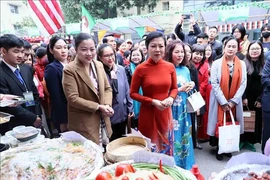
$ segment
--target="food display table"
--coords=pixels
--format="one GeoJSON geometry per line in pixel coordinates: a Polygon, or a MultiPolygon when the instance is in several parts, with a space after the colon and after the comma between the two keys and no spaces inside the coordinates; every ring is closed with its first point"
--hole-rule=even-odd
{"type": "Polygon", "coordinates": [[[103,156],[102,149],[97,145],[91,141],[87,140],[81,141],[70,141],[65,138],[58,138],[56,139],[47,139],[41,143],[39,142],[35,142],[31,144],[10,149],[1,153],[0,167],[1,171],[0,173],[0,177],[4,179],[64,179],[68,180],[79,179],[84,179],[92,174],[91,173],[98,170],[104,166],[103,156]]]}

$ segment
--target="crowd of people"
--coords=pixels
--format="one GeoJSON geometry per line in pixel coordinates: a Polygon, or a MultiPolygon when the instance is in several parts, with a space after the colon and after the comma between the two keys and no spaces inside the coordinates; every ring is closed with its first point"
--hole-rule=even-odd
{"type": "Polygon", "coordinates": [[[226,121],[231,122],[230,111],[241,127],[241,139],[240,148],[246,147],[254,151],[254,143],[262,143],[262,153],[266,142],[270,137],[270,107],[269,103],[270,95],[270,24],[264,24],[261,30],[262,35],[259,40],[249,41],[245,28],[242,24],[238,24],[233,27],[231,35],[223,38],[221,42],[217,40],[218,30],[214,25],[205,33],[201,32],[200,28],[191,15],[189,30],[187,34],[182,31],[183,16],[177,24],[173,33],[165,35],[161,32],[151,32],[145,35],[140,41],[135,43],[130,39],[116,39],[113,34],[106,34],[102,41],[97,45],[93,37],[85,32],[77,35],[72,43],[68,44],[66,40],[56,35],[51,38],[48,44],[34,45],[12,34],[6,34],[0,37],[1,58],[0,67],[0,86],[1,99],[15,96],[24,97],[27,102],[17,106],[1,107],[0,111],[14,115],[9,123],[0,125],[1,135],[18,125],[41,127],[46,122],[52,139],[54,128],[59,133],[71,130],[79,133],[88,139],[102,146],[125,135],[131,127],[138,130],[155,144],[154,151],[173,156],[177,165],[185,169],[190,169],[195,162],[194,153],[194,148],[201,149],[200,143],[209,141],[211,146],[216,147],[216,158],[221,161],[224,155],[231,156],[231,154],[218,154],[218,141],[217,130],[219,126],[223,126],[223,117],[226,116],[226,121]],[[187,112],[188,96],[196,91],[201,93],[206,105],[194,112],[187,112]],[[244,132],[244,110],[251,110],[256,112],[254,132],[244,132]]]}

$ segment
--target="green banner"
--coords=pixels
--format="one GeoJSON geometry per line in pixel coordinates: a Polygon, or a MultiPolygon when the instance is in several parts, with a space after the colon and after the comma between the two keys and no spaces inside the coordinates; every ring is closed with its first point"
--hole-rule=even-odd
{"type": "Polygon", "coordinates": [[[219,18],[218,16],[219,21],[223,22],[223,21],[240,20],[244,20],[248,19],[249,15],[249,7],[240,7],[242,8],[238,8],[227,10],[219,10],[219,18]]]}
{"type": "Polygon", "coordinates": [[[139,36],[142,38],[145,33],[145,27],[135,27],[135,29],[139,36]]]}
{"type": "Polygon", "coordinates": [[[128,19],[116,18],[118,19],[114,19],[111,23],[111,26],[110,26],[112,30],[115,30],[119,28],[124,28],[129,27],[129,19],[128,19]]]}

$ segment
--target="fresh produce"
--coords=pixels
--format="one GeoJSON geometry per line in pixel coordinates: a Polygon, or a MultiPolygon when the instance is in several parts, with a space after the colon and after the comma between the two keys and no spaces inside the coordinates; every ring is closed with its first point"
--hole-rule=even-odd
{"type": "Polygon", "coordinates": [[[178,180],[188,180],[188,178],[187,178],[180,172],[175,168],[174,168],[167,166],[162,166],[154,164],[140,163],[135,164],[131,165],[136,169],[147,170],[155,170],[160,169],[161,166],[164,173],[170,175],[173,179],[178,180]]]}
{"type": "MultiPolygon", "coordinates": [[[[166,166],[162,166],[162,162],[160,161],[158,165],[154,164],[141,163],[133,164],[128,164],[126,163],[117,165],[113,175],[116,176],[111,178],[113,179],[107,179],[110,180],[165,180],[163,179],[170,180],[190,180],[187,178],[180,172],[175,168],[170,167],[166,166]]],[[[102,179],[98,179],[99,175],[96,178],[95,180],[104,180],[102,179]]],[[[102,175],[104,172],[101,173],[102,175]]]]}
{"type": "Polygon", "coordinates": [[[100,172],[96,178],[96,180],[112,180],[112,175],[111,177],[110,173],[106,172],[101,172],[101,174],[100,172]]]}
{"type": "Polygon", "coordinates": [[[135,173],[135,170],[131,164],[121,164],[117,165],[115,172],[115,176],[117,177],[123,175],[121,174],[132,172],[130,173],[135,173]]]}

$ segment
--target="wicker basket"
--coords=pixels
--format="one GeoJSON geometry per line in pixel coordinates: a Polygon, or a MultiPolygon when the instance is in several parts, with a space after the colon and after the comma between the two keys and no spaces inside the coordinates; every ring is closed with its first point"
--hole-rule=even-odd
{"type": "Polygon", "coordinates": [[[131,160],[132,160],[132,156],[134,152],[141,150],[148,150],[146,140],[140,137],[134,137],[136,136],[132,137],[125,137],[117,139],[113,141],[106,146],[106,159],[110,162],[114,162],[114,163],[122,161],[131,160]]]}

